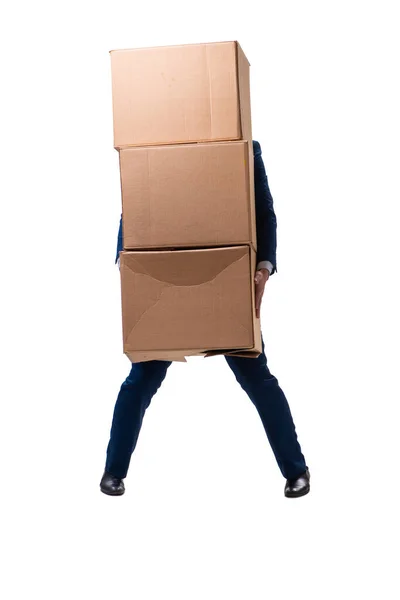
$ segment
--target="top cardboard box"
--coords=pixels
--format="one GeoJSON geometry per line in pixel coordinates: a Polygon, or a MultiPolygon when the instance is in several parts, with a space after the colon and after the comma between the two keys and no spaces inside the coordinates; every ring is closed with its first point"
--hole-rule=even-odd
{"type": "Polygon", "coordinates": [[[111,61],[114,131],[114,145],[116,149],[132,146],[218,141],[252,140],[251,129],[249,63],[237,41],[119,50],[110,51],[111,61]]]}

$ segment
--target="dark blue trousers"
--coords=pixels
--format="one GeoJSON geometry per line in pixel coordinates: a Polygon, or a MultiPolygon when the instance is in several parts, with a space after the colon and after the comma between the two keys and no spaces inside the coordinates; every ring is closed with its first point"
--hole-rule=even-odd
{"type": "MultiPolygon", "coordinates": [[[[256,359],[230,356],[224,356],[237,380],[255,406],[261,418],[264,428],[282,475],[286,478],[295,478],[306,470],[307,466],[298,441],[294,423],[287,400],[274,375],[272,375],[267,365],[264,342],[262,341],[262,352],[256,359]]],[[[125,478],[127,474],[131,457],[136,445],[145,412],[164,379],[171,361],[154,361],[132,363],[131,371],[121,386],[115,406],[107,451],[105,469],[116,477],[125,478]]]]}

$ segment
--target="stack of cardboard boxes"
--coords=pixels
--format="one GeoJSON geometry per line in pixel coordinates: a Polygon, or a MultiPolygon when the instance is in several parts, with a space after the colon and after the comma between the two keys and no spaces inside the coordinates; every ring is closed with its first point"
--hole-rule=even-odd
{"type": "Polygon", "coordinates": [[[210,43],[111,51],[114,129],[114,146],[119,151],[122,198],[122,218],[124,249],[120,254],[120,263],[124,353],[134,362],[156,359],[185,361],[185,356],[227,354],[255,357],[261,352],[260,321],[255,317],[254,275],[256,264],[256,239],[253,162],[250,104],[249,64],[238,42],[210,43]]]}

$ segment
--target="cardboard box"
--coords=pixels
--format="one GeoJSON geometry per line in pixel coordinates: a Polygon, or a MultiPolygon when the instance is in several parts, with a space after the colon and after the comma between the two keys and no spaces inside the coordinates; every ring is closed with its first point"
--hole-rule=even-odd
{"type": "Polygon", "coordinates": [[[114,133],[114,146],[118,149],[127,146],[136,146],[226,140],[252,140],[251,129],[249,63],[237,41],[118,50],[110,51],[111,62],[114,133]]]}
{"type": "Polygon", "coordinates": [[[250,245],[220,248],[165,251],[125,251],[120,254],[121,293],[123,329],[123,351],[132,362],[151,360],[171,360],[185,361],[186,356],[211,356],[217,354],[233,354],[250,357],[258,356],[261,351],[261,339],[260,320],[255,317],[255,298],[254,279],[256,254],[250,245]]]}
{"type": "Polygon", "coordinates": [[[123,237],[125,250],[152,248],[201,247],[249,244],[256,250],[256,234],[254,188],[250,183],[254,177],[253,153],[251,144],[251,161],[249,161],[249,143],[245,141],[171,145],[120,149],[123,237]]]}

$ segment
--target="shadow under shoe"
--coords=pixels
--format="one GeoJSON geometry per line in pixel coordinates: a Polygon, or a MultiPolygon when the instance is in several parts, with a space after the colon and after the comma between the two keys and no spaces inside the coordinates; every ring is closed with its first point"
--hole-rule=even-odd
{"type": "Polygon", "coordinates": [[[124,494],[125,490],[124,484],[121,478],[118,478],[105,470],[100,483],[100,488],[102,492],[106,494],[115,496],[124,494]]]}
{"type": "Polygon", "coordinates": [[[286,497],[298,497],[302,496],[306,494],[310,491],[310,475],[308,467],[305,472],[301,474],[296,478],[292,479],[287,479],[285,484],[284,493],[286,497]]]}

